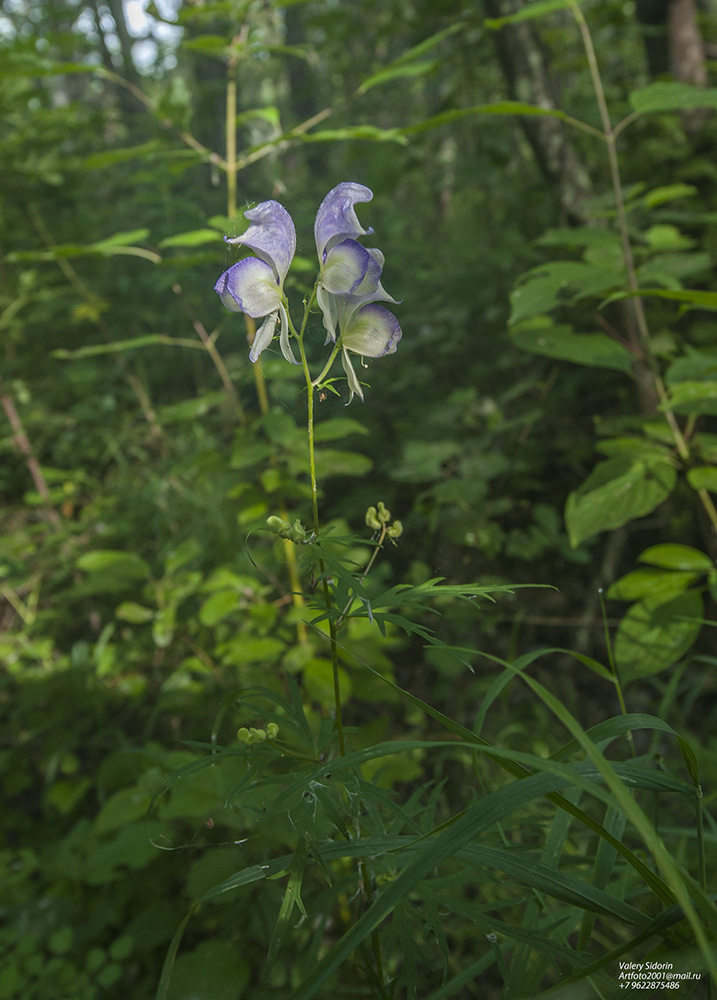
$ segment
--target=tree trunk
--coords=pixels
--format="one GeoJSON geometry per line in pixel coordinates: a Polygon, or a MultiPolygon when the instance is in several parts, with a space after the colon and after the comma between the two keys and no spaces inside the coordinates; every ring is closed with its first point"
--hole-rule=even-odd
{"type": "MultiPolygon", "coordinates": [[[[563,123],[558,119],[546,116],[532,116],[521,119],[521,123],[536,156],[540,168],[555,190],[563,214],[568,221],[579,222],[585,221],[584,201],[592,191],[588,173],[568,137],[563,123]]],[[[559,109],[557,89],[550,75],[548,57],[533,22],[526,21],[505,25],[496,35],[496,46],[511,97],[547,109],[559,109]]],[[[488,15],[497,18],[514,12],[517,8],[515,0],[483,0],[488,15]]]]}

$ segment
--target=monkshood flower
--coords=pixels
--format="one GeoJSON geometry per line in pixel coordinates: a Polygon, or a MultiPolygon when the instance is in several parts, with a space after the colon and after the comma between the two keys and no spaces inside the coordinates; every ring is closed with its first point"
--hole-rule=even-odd
{"type": "Polygon", "coordinates": [[[396,302],[383,288],[380,282],[384,261],[383,255],[378,249],[365,249],[356,239],[372,232],[363,228],[358,220],[355,209],[357,203],[370,201],[374,195],[368,187],[351,182],[344,182],[332,189],[322,203],[317,213],[314,230],[320,269],[317,300],[322,311],[328,342],[341,337],[342,361],[351,394],[349,403],[356,393],[363,400],[364,396],[349,357],[349,352],[368,357],[377,358],[394,352],[402,335],[398,320],[378,302],[396,302]]]}
{"type": "Polygon", "coordinates": [[[234,238],[225,237],[226,243],[246,246],[258,256],[244,258],[224,272],[214,287],[224,305],[232,311],[245,313],[253,318],[266,317],[256,333],[250,352],[250,360],[254,363],[273,339],[278,320],[281,324],[280,347],[285,359],[294,365],[299,363],[292,352],[289,340],[289,323],[286,309],[283,285],[296,249],[296,232],[291,216],[278,202],[269,199],[244,213],[251,224],[242,235],[234,238]]]}

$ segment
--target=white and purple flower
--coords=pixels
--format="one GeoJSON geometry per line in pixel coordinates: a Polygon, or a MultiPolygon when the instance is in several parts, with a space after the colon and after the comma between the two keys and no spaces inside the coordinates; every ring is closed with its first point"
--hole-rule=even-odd
{"type": "MultiPolygon", "coordinates": [[[[363,400],[363,392],[350,360],[349,352],[366,357],[377,358],[394,352],[403,333],[395,317],[379,303],[396,302],[383,288],[380,281],[384,263],[383,253],[374,248],[366,248],[357,240],[374,232],[362,227],[356,215],[355,204],[371,201],[374,196],[368,187],[352,182],[343,182],[332,189],[323,200],[316,216],[314,232],[320,268],[316,289],[316,300],[322,312],[328,342],[339,343],[351,396],[358,395],[363,400]]],[[[251,224],[244,234],[233,239],[225,238],[228,243],[243,245],[257,255],[243,259],[222,274],[214,287],[224,305],[230,310],[243,312],[254,318],[265,317],[249,353],[253,363],[270,343],[280,322],[280,347],[285,358],[292,363],[297,363],[289,342],[289,322],[283,285],[296,249],[295,227],[289,213],[277,202],[272,200],[261,203],[244,214],[251,224]]]]}
{"type": "Polygon", "coordinates": [[[286,360],[298,365],[289,343],[289,328],[283,284],[296,250],[296,231],[291,217],[284,207],[273,199],[259,204],[244,214],[251,224],[241,236],[233,238],[225,237],[226,243],[244,245],[258,256],[244,258],[224,272],[214,286],[224,305],[232,311],[245,313],[253,318],[266,317],[256,333],[250,352],[250,359],[253,363],[273,339],[278,320],[281,324],[280,347],[286,360]]]}
{"type": "Polygon", "coordinates": [[[354,206],[358,203],[371,201],[373,194],[369,188],[352,182],[344,182],[332,189],[322,203],[317,213],[314,230],[320,269],[317,300],[322,311],[328,340],[336,342],[339,335],[342,349],[342,362],[352,396],[357,393],[363,401],[363,393],[347,352],[377,358],[395,352],[402,335],[398,320],[378,302],[396,302],[383,288],[380,282],[384,261],[383,253],[376,249],[366,249],[355,239],[373,232],[363,228],[358,220],[354,206]]]}

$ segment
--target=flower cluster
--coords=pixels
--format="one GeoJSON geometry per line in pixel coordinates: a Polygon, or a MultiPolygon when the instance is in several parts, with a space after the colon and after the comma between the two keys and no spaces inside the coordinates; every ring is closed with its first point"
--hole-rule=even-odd
{"type": "MultiPolygon", "coordinates": [[[[380,302],[396,302],[383,288],[380,281],[384,262],[383,254],[377,249],[364,247],[358,239],[373,232],[362,227],[356,215],[355,204],[372,200],[373,194],[369,188],[353,182],[344,182],[332,189],[324,199],[317,213],[314,232],[320,270],[315,289],[315,299],[322,313],[327,342],[339,345],[352,399],[355,393],[363,400],[363,393],[348,352],[371,358],[378,358],[395,351],[402,334],[398,321],[380,302]]],[[[250,353],[252,362],[270,344],[280,323],[280,347],[285,358],[292,363],[298,363],[291,348],[290,335],[297,335],[290,321],[283,285],[296,248],[296,234],[292,218],[279,203],[272,200],[260,204],[244,214],[251,224],[245,233],[233,239],[225,238],[228,243],[242,245],[253,251],[256,256],[243,259],[223,273],[214,287],[226,307],[264,320],[255,337],[250,353]]]]}

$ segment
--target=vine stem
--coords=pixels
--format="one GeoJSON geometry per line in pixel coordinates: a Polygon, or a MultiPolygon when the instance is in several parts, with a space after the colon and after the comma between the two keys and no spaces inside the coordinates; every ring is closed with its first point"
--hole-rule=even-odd
{"type": "MultiPolygon", "coordinates": [[[[643,355],[650,369],[655,389],[661,404],[665,407],[663,412],[673,437],[678,454],[685,463],[690,460],[690,450],[674,413],[666,408],[669,403],[669,397],[655,360],[651,347],[650,333],[640,293],[628,227],[616,146],[617,131],[612,127],[597,59],[589,27],[577,0],[568,0],[571,11],[578,26],[585,50],[607,148],[610,174],[614,197],[629,291],[631,295],[643,355]]],[[[717,510],[707,490],[699,488],[697,493],[714,531],[717,531],[717,510]]]]}

